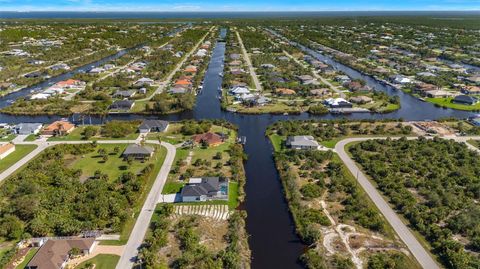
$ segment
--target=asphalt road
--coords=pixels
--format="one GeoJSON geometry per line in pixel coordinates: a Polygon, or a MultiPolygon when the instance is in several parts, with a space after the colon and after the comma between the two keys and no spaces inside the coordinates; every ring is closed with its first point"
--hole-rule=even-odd
{"type": "Polygon", "coordinates": [[[366,177],[356,164],[345,151],[345,145],[352,142],[369,140],[370,139],[385,139],[372,137],[370,138],[350,138],[339,141],[335,146],[335,150],[352,174],[357,177],[358,182],[362,187],[378,208],[385,217],[389,223],[417,260],[422,267],[426,269],[433,269],[440,268],[439,266],[430,254],[428,250],[425,249],[415,237],[409,229],[402,221],[395,212],[383,198],[376,188],[366,177]]]}
{"type": "Polygon", "coordinates": [[[255,85],[257,91],[263,91],[263,89],[257,75],[256,74],[250,58],[246,50],[242,39],[238,31],[236,31],[236,33],[242,52],[246,62],[251,76],[255,85]]]}
{"type": "Polygon", "coordinates": [[[118,269],[128,269],[132,268],[140,247],[143,241],[156,206],[159,200],[162,191],[175,157],[176,149],[173,145],[162,141],[161,145],[167,148],[167,154],[160,170],[144,204],[131,233],[128,241],[124,249],[124,251],[116,267],[118,269]]]}

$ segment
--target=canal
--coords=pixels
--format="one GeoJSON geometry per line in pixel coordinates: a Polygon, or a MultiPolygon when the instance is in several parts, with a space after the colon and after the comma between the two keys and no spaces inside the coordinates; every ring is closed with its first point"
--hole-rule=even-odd
{"type": "MultiPolygon", "coordinates": [[[[221,110],[219,98],[223,77],[219,74],[223,73],[226,46],[225,42],[217,42],[214,49],[204,80],[203,89],[197,96],[197,102],[194,110],[166,116],[151,116],[127,114],[109,116],[106,120],[117,119],[129,120],[133,119],[156,118],[172,121],[187,119],[224,119],[233,123],[239,127],[239,135],[247,137],[247,142],[244,149],[248,156],[248,160],[244,164],[247,178],[246,187],[246,200],[243,206],[247,213],[247,231],[250,235],[249,242],[252,253],[252,268],[301,268],[298,258],[306,248],[295,232],[293,221],[283,194],[282,186],[272,156],[273,150],[269,141],[265,136],[265,130],[271,124],[279,120],[300,119],[337,119],[341,118],[358,119],[365,119],[402,118],[406,120],[413,120],[436,119],[446,117],[466,118],[473,113],[439,108],[419,100],[392,88],[381,84],[372,77],[366,76],[315,51],[296,43],[303,51],[331,65],[335,68],[354,78],[364,79],[373,88],[384,91],[391,95],[398,95],[401,100],[402,108],[395,112],[387,114],[362,113],[346,115],[331,115],[313,116],[306,113],[298,115],[245,115],[228,112],[221,110]]],[[[0,115],[0,122],[40,122],[47,123],[59,118],[61,116],[46,116],[24,117],[4,115],[0,115]]],[[[81,124],[79,115],[75,115],[71,120],[81,124]]],[[[103,120],[93,117],[91,123],[99,123],[103,120]]],[[[227,34],[226,29],[220,29],[221,38],[227,34]]],[[[5,102],[0,99],[0,106],[5,102]]]]}

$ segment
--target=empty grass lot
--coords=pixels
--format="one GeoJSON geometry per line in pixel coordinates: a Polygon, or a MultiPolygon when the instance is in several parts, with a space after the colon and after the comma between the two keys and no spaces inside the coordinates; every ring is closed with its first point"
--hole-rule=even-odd
{"type": "Polygon", "coordinates": [[[110,254],[100,254],[88,260],[83,262],[76,267],[76,269],[81,269],[88,268],[87,265],[89,264],[93,264],[95,265],[95,269],[114,269],[116,266],[120,257],[116,255],[110,254]]]}

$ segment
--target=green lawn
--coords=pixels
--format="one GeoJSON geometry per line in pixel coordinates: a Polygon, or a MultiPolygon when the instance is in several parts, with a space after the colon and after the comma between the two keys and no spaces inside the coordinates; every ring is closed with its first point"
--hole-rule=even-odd
{"type": "Polygon", "coordinates": [[[480,142],[479,140],[475,140],[471,139],[466,142],[474,146],[475,147],[480,148],[480,142]]]}
{"type": "Polygon", "coordinates": [[[180,192],[180,191],[184,185],[185,184],[181,182],[177,182],[169,181],[171,182],[166,182],[162,191],[162,194],[172,194],[180,192]]]}
{"type": "Polygon", "coordinates": [[[37,253],[38,249],[39,248],[33,248],[29,250],[29,251],[25,257],[22,263],[17,266],[16,268],[19,269],[24,269],[36,253],[37,253]]]}
{"type": "Polygon", "coordinates": [[[15,147],[15,151],[10,154],[6,157],[0,161],[0,172],[4,171],[17,162],[25,156],[34,150],[38,146],[34,145],[16,145],[15,147]]]}
{"type": "Polygon", "coordinates": [[[93,257],[93,258],[83,262],[76,267],[76,269],[88,268],[85,266],[90,263],[95,265],[95,269],[114,269],[116,266],[119,260],[120,256],[109,254],[98,254],[97,256],[93,257]]]}
{"type": "Polygon", "coordinates": [[[229,195],[228,205],[230,210],[233,210],[237,208],[238,206],[239,201],[238,200],[238,189],[239,187],[238,182],[229,182],[228,197],[229,195]]]}
{"type": "Polygon", "coordinates": [[[24,139],[24,141],[31,142],[36,140],[37,138],[38,137],[34,134],[32,134],[28,136],[24,139]]]}
{"type": "Polygon", "coordinates": [[[159,147],[154,155],[150,161],[154,163],[155,167],[151,174],[143,188],[142,192],[135,205],[133,211],[135,212],[133,217],[129,217],[126,221],[122,229],[120,236],[120,240],[110,241],[102,241],[101,244],[104,245],[123,245],[127,242],[134,225],[137,217],[152,186],[155,181],[156,177],[160,170],[162,166],[166,156],[167,150],[163,147],[159,147]]]}
{"type": "Polygon", "coordinates": [[[4,134],[0,134],[0,142],[7,142],[12,140],[17,136],[14,134],[10,134],[6,135],[4,134]]]}
{"type": "Polygon", "coordinates": [[[453,109],[471,111],[480,111],[480,103],[478,103],[474,105],[464,105],[460,104],[452,103],[452,98],[426,98],[426,101],[437,105],[441,107],[451,108],[453,109]]]}
{"type": "Polygon", "coordinates": [[[273,134],[269,136],[269,137],[275,152],[276,151],[277,152],[282,150],[282,141],[286,138],[281,136],[280,136],[276,134],[273,134]]]}
{"type": "Polygon", "coordinates": [[[341,140],[345,138],[343,137],[339,138],[335,138],[330,140],[320,141],[319,143],[324,146],[328,148],[334,148],[336,144],[337,143],[341,140]]]}
{"type": "Polygon", "coordinates": [[[158,158],[158,154],[154,154],[153,158],[143,163],[135,159],[130,166],[121,156],[122,153],[129,144],[98,144],[97,150],[95,152],[78,157],[70,164],[72,169],[78,169],[82,170],[82,178],[92,177],[97,170],[101,171],[102,173],[107,174],[110,180],[113,180],[119,177],[124,171],[130,171],[137,174],[150,163],[154,163],[156,158],[158,158]],[[102,158],[98,153],[98,149],[105,149],[108,159],[105,163],[102,158]],[[113,152],[116,147],[120,148],[117,154],[113,152]]]}

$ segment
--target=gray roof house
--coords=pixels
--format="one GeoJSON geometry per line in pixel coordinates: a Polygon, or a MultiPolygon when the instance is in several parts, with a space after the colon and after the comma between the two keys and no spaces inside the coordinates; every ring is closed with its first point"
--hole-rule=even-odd
{"type": "Polygon", "coordinates": [[[129,98],[134,96],[136,92],[137,91],[131,90],[118,90],[114,93],[114,97],[121,98],[129,98]]]}
{"type": "Polygon", "coordinates": [[[191,202],[213,200],[228,200],[228,181],[222,178],[216,177],[204,177],[202,178],[191,178],[188,184],[183,187],[181,192],[182,202],[191,202]]]}
{"type": "Polygon", "coordinates": [[[287,147],[294,149],[313,149],[315,150],[320,148],[320,146],[318,142],[314,140],[315,139],[311,136],[291,136],[287,138],[286,143],[287,147]]]}
{"type": "Polygon", "coordinates": [[[117,100],[119,101],[115,101],[110,107],[110,109],[119,110],[129,110],[134,107],[134,102],[130,100],[117,100]]]}
{"type": "Polygon", "coordinates": [[[23,135],[38,134],[42,127],[42,124],[40,123],[19,123],[21,124],[17,124],[13,129],[16,134],[21,135],[23,135]]]}
{"type": "Polygon", "coordinates": [[[147,159],[151,157],[152,156],[154,152],[154,148],[149,146],[143,146],[135,144],[130,144],[130,146],[129,144],[123,153],[122,152],[122,157],[125,158],[143,159],[147,159]]]}
{"type": "Polygon", "coordinates": [[[169,123],[168,121],[158,120],[144,120],[140,126],[139,127],[139,131],[140,133],[157,132],[162,132],[166,131],[169,125],[169,123]]]}

